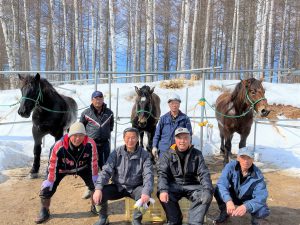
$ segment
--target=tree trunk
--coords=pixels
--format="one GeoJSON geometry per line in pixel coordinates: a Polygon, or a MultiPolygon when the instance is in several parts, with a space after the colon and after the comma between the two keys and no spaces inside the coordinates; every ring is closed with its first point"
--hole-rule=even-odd
{"type": "MultiPolygon", "coordinates": [[[[240,7],[240,0],[236,0],[236,21],[235,28],[234,49],[234,57],[232,67],[232,69],[237,69],[237,64],[238,66],[237,62],[238,56],[237,58],[238,52],[238,48],[239,32],[239,23],[240,7]]],[[[239,77],[235,76],[235,79],[239,79],[237,78],[239,77]]],[[[238,74],[236,73],[237,76],[238,74]]]]}
{"type": "Polygon", "coordinates": [[[198,10],[198,1],[196,0],[195,3],[194,10],[193,23],[192,32],[191,49],[191,69],[194,69],[195,67],[195,39],[197,26],[198,10]]]}
{"type": "MultiPolygon", "coordinates": [[[[68,25],[67,21],[67,11],[66,0],[63,0],[63,10],[64,26],[64,36],[65,42],[64,40],[65,47],[64,45],[65,52],[65,56],[66,68],[67,70],[71,70],[71,64],[69,50],[70,50],[69,46],[70,36],[69,38],[69,33],[67,29],[68,25]]],[[[68,78],[70,78],[69,76],[68,78]]]]}
{"type": "MultiPolygon", "coordinates": [[[[59,70],[59,41],[58,28],[57,30],[58,24],[56,26],[55,19],[55,4],[54,0],[50,0],[50,13],[51,17],[50,20],[52,31],[52,40],[53,50],[54,66],[54,70],[59,70]]],[[[58,74],[56,77],[56,80],[58,80],[59,76],[58,74]]]]}
{"type": "MultiPolygon", "coordinates": [[[[274,18],[274,0],[271,0],[270,18],[269,19],[268,37],[268,44],[267,51],[268,49],[267,56],[268,60],[267,58],[268,69],[272,69],[272,54],[273,40],[273,36],[274,18]]],[[[273,76],[273,72],[271,71],[269,71],[269,74],[268,81],[271,82],[271,77],[273,76]]]]}
{"type": "Polygon", "coordinates": [[[186,69],[185,66],[186,65],[185,62],[187,52],[188,34],[189,25],[190,7],[190,2],[189,0],[185,0],[185,8],[184,19],[183,30],[182,45],[181,60],[181,64],[180,66],[181,70],[185,70],[186,69]]]}
{"type": "MultiPolygon", "coordinates": [[[[257,4],[256,17],[256,23],[255,36],[254,47],[253,58],[254,62],[253,68],[256,69],[260,69],[260,56],[261,38],[261,31],[262,16],[263,4],[263,0],[258,0],[257,4]]],[[[254,75],[257,79],[259,77],[259,73],[255,71],[254,75]]]]}
{"type": "Polygon", "coordinates": [[[184,5],[185,1],[182,1],[181,8],[181,12],[180,21],[178,29],[178,36],[177,40],[178,38],[177,49],[177,71],[181,70],[181,60],[182,44],[183,33],[184,17],[185,19],[184,15],[185,7],[184,8],[185,4],[184,5]]]}
{"type": "MultiPolygon", "coordinates": [[[[75,42],[77,58],[78,71],[82,71],[82,62],[81,47],[81,43],[79,39],[79,22],[78,1],[76,0],[74,0],[74,4],[75,20],[75,42]]],[[[80,79],[83,79],[83,77],[84,76],[80,75],[80,79]]]]}
{"type": "MultiPolygon", "coordinates": [[[[104,1],[99,1],[99,5],[98,14],[100,19],[99,20],[99,44],[100,44],[99,48],[99,52],[100,66],[99,64],[100,71],[104,71],[106,70],[105,61],[106,58],[105,57],[106,36],[105,27],[105,21],[104,10],[105,6],[103,2],[104,1]]],[[[104,78],[108,76],[107,75],[102,73],[100,74],[100,78],[104,78]]],[[[105,83],[107,82],[105,81],[104,81],[105,83]]]]}
{"type": "MultiPolygon", "coordinates": [[[[153,62],[154,60],[153,70],[156,71],[158,70],[158,40],[156,30],[156,0],[152,0],[153,13],[153,17],[152,21],[153,25],[153,46],[153,62]]],[[[157,77],[156,75],[156,79],[157,81],[157,77]]]]}
{"type": "Polygon", "coordinates": [[[35,11],[36,21],[35,36],[36,34],[35,40],[36,38],[36,47],[37,69],[39,72],[41,69],[41,20],[41,1],[38,1],[37,4],[35,11]]]}
{"type": "Polygon", "coordinates": [[[109,0],[109,9],[110,27],[110,36],[111,48],[112,66],[112,71],[115,72],[117,71],[116,52],[115,39],[115,30],[114,13],[114,9],[113,4],[114,4],[113,0],[109,0]]]}
{"type": "Polygon", "coordinates": [[[27,43],[28,55],[29,68],[27,69],[32,70],[32,59],[31,42],[29,26],[29,22],[28,9],[27,0],[24,0],[24,14],[25,18],[24,16],[25,24],[25,31],[27,43]]]}
{"type": "Polygon", "coordinates": [[[210,22],[211,8],[211,0],[208,0],[207,5],[206,17],[205,32],[204,42],[203,55],[203,68],[209,67],[208,66],[208,62],[207,55],[209,43],[209,26],[210,22]]]}
{"type": "MultiPolygon", "coordinates": [[[[145,63],[145,68],[146,72],[147,72],[151,71],[151,67],[152,51],[153,41],[152,37],[153,33],[152,28],[151,26],[153,17],[152,16],[152,0],[147,0],[147,4],[146,23],[146,53],[145,51],[146,58],[145,63]]],[[[146,82],[151,82],[152,80],[152,76],[146,76],[146,82]]]]}
{"type": "MultiPolygon", "coordinates": [[[[133,40],[134,44],[133,55],[133,71],[137,71],[137,61],[138,45],[139,35],[138,28],[138,24],[139,6],[139,1],[137,0],[135,3],[135,12],[134,29],[134,36],[133,40]]],[[[134,82],[138,82],[138,77],[134,77],[134,82]]]]}

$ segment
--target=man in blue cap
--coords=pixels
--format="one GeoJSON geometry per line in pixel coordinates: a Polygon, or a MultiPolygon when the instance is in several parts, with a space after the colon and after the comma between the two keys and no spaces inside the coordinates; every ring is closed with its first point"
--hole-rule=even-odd
{"type": "MultiPolygon", "coordinates": [[[[93,138],[96,143],[97,147],[98,155],[98,165],[101,170],[106,162],[110,153],[110,143],[111,133],[113,130],[114,122],[114,118],[113,113],[107,106],[104,102],[104,97],[102,91],[93,91],[91,98],[91,103],[90,107],[82,112],[80,120],[84,125],[86,129],[86,132],[89,137],[93,138]]],[[[82,197],[88,199],[91,193],[87,190],[82,197]]]]}
{"type": "Polygon", "coordinates": [[[217,224],[222,224],[227,220],[229,216],[236,217],[234,216],[243,217],[247,212],[251,214],[252,217],[251,222],[252,225],[270,224],[264,219],[271,213],[266,203],[268,195],[268,193],[264,177],[260,169],[253,164],[254,158],[254,150],[247,147],[244,147],[239,150],[237,160],[233,160],[226,165],[222,172],[221,176],[217,182],[214,195],[218,204],[220,210],[220,214],[214,222],[217,224]]]}

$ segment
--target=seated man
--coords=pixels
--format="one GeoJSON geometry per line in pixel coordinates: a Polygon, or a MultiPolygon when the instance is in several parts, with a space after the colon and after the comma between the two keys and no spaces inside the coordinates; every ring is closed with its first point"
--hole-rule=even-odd
{"type": "MultiPolygon", "coordinates": [[[[69,133],[63,136],[62,139],[56,142],[50,151],[49,161],[47,171],[47,180],[43,181],[40,193],[41,202],[42,206],[38,217],[35,221],[37,224],[42,223],[49,219],[50,214],[49,209],[51,197],[54,195],[59,184],[64,177],[68,175],[75,175],[75,177],[80,176],[84,181],[90,191],[94,191],[94,182],[96,182],[98,175],[98,158],[96,145],[94,141],[86,135],[85,126],[79,122],[75,122],[70,128],[69,133]]],[[[95,212],[95,209],[92,204],[92,211],[95,212]]]]}
{"type": "Polygon", "coordinates": [[[191,202],[191,206],[189,212],[188,224],[195,225],[202,225],[204,220],[205,215],[209,207],[212,200],[213,187],[209,172],[201,152],[190,144],[191,140],[190,131],[186,128],[180,127],[175,130],[175,144],[166,152],[160,157],[158,165],[158,196],[161,203],[166,214],[168,222],[168,225],[181,225],[183,217],[178,201],[183,197],[187,198],[191,202]]]}
{"type": "MultiPolygon", "coordinates": [[[[99,221],[94,225],[103,225],[108,224],[108,200],[116,200],[125,197],[129,197],[135,200],[141,199],[142,204],[149,202],[151,194],[153,191],[153,185],[154,181],[153,170],[150,154],[138,145],[139,133],[136,128],[126,128],[123,133],[123,137],[125,144],[119,147],[111,153],[98,178],[93,198],[95,204],[100,204],[101,207],[99,215],[99,221]],[[111,178],[112,183],[108,184],[111,178]]],[[[134,210],[132,225],[140,225],[142,220],[142,213],[136,209],[134,210]]]]}
{"type": "Polygon", "coordinates": [[[267,217],[270,213],[270,211],[266,203],[268,195],[268,193],[262,172],[253,164],[254,158],[254,151],[247,147],[239,149],[237,160],[234,160],[227,164],[223,170],[221,175],[217,183],[214,195],[217,201],[220,211],[220,215],[214,222],[218,224],[225,222],[229,216],[244,216],[247,212],[251,213],[252,219],[251,221],[252,225],[269,224],[263,218],[267,217]]]}

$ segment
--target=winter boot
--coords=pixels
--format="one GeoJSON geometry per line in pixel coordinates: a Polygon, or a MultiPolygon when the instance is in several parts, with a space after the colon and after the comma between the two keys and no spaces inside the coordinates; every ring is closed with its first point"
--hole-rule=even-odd
{"type": "Polygon", "coordinates": [[[92,195],[92,191],[90,191],[88,187],[87,187],[85,191],[82,196],[82,199],[89,199],[92,195]]]}
{"type": "Polygon", "coordinates": [[[142,222],[142,214],[139,210],[135,209],[133,215],[132,225],[142,225],[141,220],[142,222]]]}
{"type": "Polygon", "coordinates": [[[221,210],[219,216],[214,220],[214,224],[220,224],[225,222],[229,216],[228,215],[226,211],[227,210],[221,210]]]}
{"type": "Polygon", "coordinates": [[[109,223],[108,216],[100,215],[99,220],[93,225],[108,225],[109,223]]]}
{"type": "Polygon", "coordinates": [[[41,208],[38,216],[35,221],[35,223],[40,224],[48,220],[50,216],[50,210],[49,212],[50,203],[50,199],[41,199],[41,208]]]}

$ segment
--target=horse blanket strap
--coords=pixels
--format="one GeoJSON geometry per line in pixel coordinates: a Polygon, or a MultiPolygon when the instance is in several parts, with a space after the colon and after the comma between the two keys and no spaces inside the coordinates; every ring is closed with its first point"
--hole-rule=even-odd
{"type": "Polygon", "coordinates": [[[73,174],[83,170],[87,168],[87,165],[85,165],[85,166],[69,170],[60,170],[59,173],[64,174],[73,174]]]}

